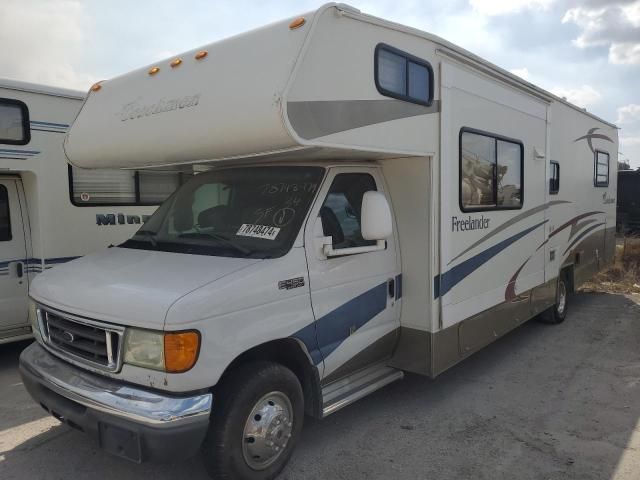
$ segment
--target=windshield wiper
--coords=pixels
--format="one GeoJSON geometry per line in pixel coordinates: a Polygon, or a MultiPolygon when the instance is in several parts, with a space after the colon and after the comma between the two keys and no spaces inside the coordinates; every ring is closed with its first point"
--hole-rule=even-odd
{"type": "Polygon", "coordinates": [[[139,234],[143,235],[149,240],[153,247],[157,247],[157,242],[156,238],[157,232],[155,232],[150,230],[146,230],[142,229],[144,230],[138,230],[135,235],[139,234]]]}
{"type": "Polygon", "coordinates": [[[210,238],[219,241],[232,248],[238,251],[246,256],[250,255],[253,251],[235,243],[228,238],[222,235],[214,233],[191,232],[189,233],[184,233],[177,236],[180,238],[210,238]]]}

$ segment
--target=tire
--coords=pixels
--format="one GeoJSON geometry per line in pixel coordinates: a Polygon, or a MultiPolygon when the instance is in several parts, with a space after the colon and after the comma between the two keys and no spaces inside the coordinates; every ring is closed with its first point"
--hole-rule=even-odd
{"type": "Polygon", "coordinates": [[[567,314],[568,306],[569,287],[566,275],[565,274],[561,274],[558,279],[556,290],[556,304],[541,314],[538,318],[540,322],[548,324],[561,324],[565,319],[567,314]]]}
{"type": "Polygon", "coordinates": [[[272,362],[256,362],[244,365],[232,371],[216,390],[209,431],[202,447],[203,458],[207,471],[212,478],[219,480],[269,480],[274,478],[286,465],[300,436],[304,417],[304,399],[301,384],[293,372],[280,364],[272,362]]]}

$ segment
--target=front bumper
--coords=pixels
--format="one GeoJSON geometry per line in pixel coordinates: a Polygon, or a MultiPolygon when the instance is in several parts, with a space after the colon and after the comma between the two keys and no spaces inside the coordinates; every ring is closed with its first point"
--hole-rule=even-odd
{"type": "Polygon", "coordinates": [[[126,384],[117,380],[93,374],[73,366],[49,353],[40,344],[34,343],[23,351],[20,357],[20,372],[24,383],[31,396],[56,418],[86,433],[96,439],[102,448],[116,455],[138,462],[149,460],[173,461],[194,455],[198,450],[207,432],[212,404],[212,394],[205,393],[188,396],[171,395],[126,384]]]}

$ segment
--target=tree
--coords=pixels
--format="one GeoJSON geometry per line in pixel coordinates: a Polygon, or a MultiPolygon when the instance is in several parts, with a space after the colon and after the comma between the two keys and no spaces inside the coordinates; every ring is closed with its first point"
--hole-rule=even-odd
{"type": "Polygon", "coordinates": [[[631,167],[629,162],[627,161],[618,161],[618,170],[631,170],[631,167]]]}

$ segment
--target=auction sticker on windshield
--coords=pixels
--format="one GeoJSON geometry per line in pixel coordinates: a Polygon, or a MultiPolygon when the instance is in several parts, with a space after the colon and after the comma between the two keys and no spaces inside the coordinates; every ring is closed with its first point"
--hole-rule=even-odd
{"type": "Polygon", "coordinates": [[[242,225],[235,235],[242,236],[251,237],[271,240],[275,240],[275,239],[280,231],[280,228],[276,227],[260,225],[250,224],[242,224],[242,225]]]}

